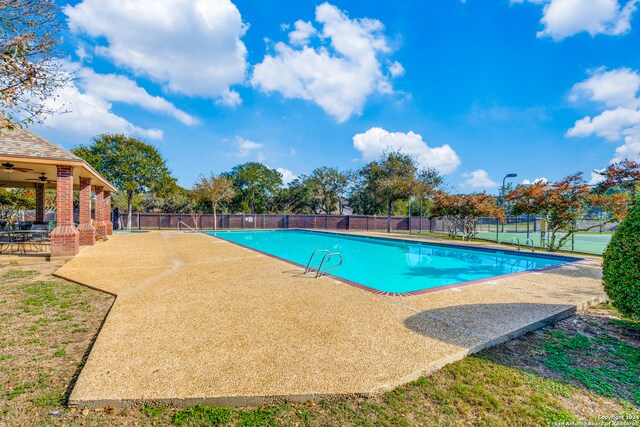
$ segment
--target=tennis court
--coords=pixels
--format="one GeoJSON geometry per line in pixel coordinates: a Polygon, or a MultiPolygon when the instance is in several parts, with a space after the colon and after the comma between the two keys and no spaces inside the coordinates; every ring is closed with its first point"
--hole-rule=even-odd
{"type": "MultiPolygon", "coordinates": [[[[562,248],[564,250],[588,253],[597,254],[602,254],[611,239],[612,233],[608,232],[579,232],[565,242],[562,248]]],[[[522,246],[524,247],[528,238],[532,239],[535,247],[542,247],[546,245],[541,245],[541,235],[540,231],[527,233],[526,230],[516,232],[512,231],[498,232],[498,242],[508,243],[512,242],[513,238],[517,238],[522,246]]],[[[484,231],[477,232],[476,238],[496,241],[496,232],[484,231]]],[[[557,241],[567,234],[557,233],[557,241]]]]}

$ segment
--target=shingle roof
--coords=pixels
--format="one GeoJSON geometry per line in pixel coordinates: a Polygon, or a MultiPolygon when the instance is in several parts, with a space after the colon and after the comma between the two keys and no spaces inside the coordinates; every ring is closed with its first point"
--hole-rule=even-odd
{"type": "Polygon", "coordinates": [[[78,161],[82,161],[82,159],[59,146],[23,128],[19,128],[12,130],[2,130],[0,137],[0,156],[12,156],[30,158],[48,159],[78,161]]]}

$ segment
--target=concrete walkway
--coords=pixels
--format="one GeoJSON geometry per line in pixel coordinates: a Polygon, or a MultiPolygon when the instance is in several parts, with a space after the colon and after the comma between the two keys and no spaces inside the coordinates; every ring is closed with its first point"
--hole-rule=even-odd
{"type": "Polygon", "coordinates": [[[168,232],[152,232],[143,234],[115,235],[108,241],[84,250],[59,270],[55,275],[118,295],[70,397],[70,405],[89,407],[155,404],[186,406],[197,404],[250,405],[286,400],[301,401],[325,395],[377,392],[397,386],[476,351],[565,316],[582,307],[604,300],[599,261],[592,260],[539,273],[526,274],[404,298],[377,295],[325,277],[317,280],[302,276],[303,269],[209,236],[168,232]]]}

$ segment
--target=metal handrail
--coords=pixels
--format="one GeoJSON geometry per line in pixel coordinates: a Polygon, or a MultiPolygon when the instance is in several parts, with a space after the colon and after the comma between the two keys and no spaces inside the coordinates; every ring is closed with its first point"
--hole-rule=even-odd
{"type": "Polygon", "coordinates": [[[535,252],[535,243],[532,238],[528,238],[525,243],[525,245],[528,249],[529,247],[531,248],[531,252],[535,252]],[[530,245],[528,244],[531,243],[530,245]]]}
{"type": "Polygon", "coordinates": [[[177,227],[181,232],[180,224],[182,224],[191,230],[196,233],[198,233],[198,230],[196,229],[194,229],[187,224],[182,221],[180,221],[177,223],[177,227]]]}
{"type": "Polygon", "coordinates": [[[322,261],[318,269],[315,277],[316,279],[327,273],[327,272],[335,269],[341,266],[343,262],[343,257],[340,253],[336,252],[331,252],[333,253],[328,253],[324,256],[322,261]],[[331,258],[335,255],[340,256],[340,260],[338,264],[325,270],[326,271],[322,271],[322,266],[326,263],[330,262],[331,258]]]}
{"type": "Polygon", "coordinates": [[[514,246],[514,241],[518,242],[517,243],[517,247],[519,252],[521,250],[520,245],[520,241],[518,237],[513,237],[511,240],[511,245],[514,246]]]}
{"type": "MultiPolygon", "coordinates": [[[[313,259],[316,254],[321,252],[325,252],[329,255],[330,251],[326,249],[318,249],[312,253],[310,257],[304,273],[305,275],[307,274],[315,268],[319,266],[321,266],[322,262],[311,267],[311,263],[313,259]]],[[[323,259],[324,261],[324,256],[323,259]]]]}

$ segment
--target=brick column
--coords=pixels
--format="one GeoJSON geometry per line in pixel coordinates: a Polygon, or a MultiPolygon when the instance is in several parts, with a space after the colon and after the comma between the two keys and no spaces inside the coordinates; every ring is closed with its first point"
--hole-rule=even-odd
{"type": "Polygon", "coordinates": [[[36,196],[36,200],[35,221],[38,222],[44,222],[45,206],[45,192],[43,183],[35,183],[36,196]]]}
{"type": "Polygon", "coordinates": [[[80,218],[80,223],[78,227],[80,245],[85,246],[85,245],[90,246],[95,244],[95,237],[96,231],[94,227],[91,223],[91,178],[86,178],[80,177],[80,192],[79,197],[80,211],[79,220],[80,218]]]}
{"type": "Polygon", "coordinates": [[[104,191],[104,206],[103,213],[107,228],[107,234],[112,236],[113,232],[113,224],[111,221],[111,192],[107,191],[104,191]]]}
{"type": "Polygon", "coordinates": [[[105,209],[104,202],[104,195],[103,186],[95,186],[96,199],[95,212],[94,216],[95,222],[95,226],[97,234],[103,238],[107,239],[107,225],[104,219],[104,213],[105,209]]]}
{"type": "Polygon", "coordinates": [[[57,224],[55,229],[51,233],[50,237],[51,241],[51,258],[62,257],[68,257],[77,255],[79,251],[79,234],[74,224],[73,217],[73,167],[69,166],[57,166],[57,181],[56,220],[57,224]]]}

